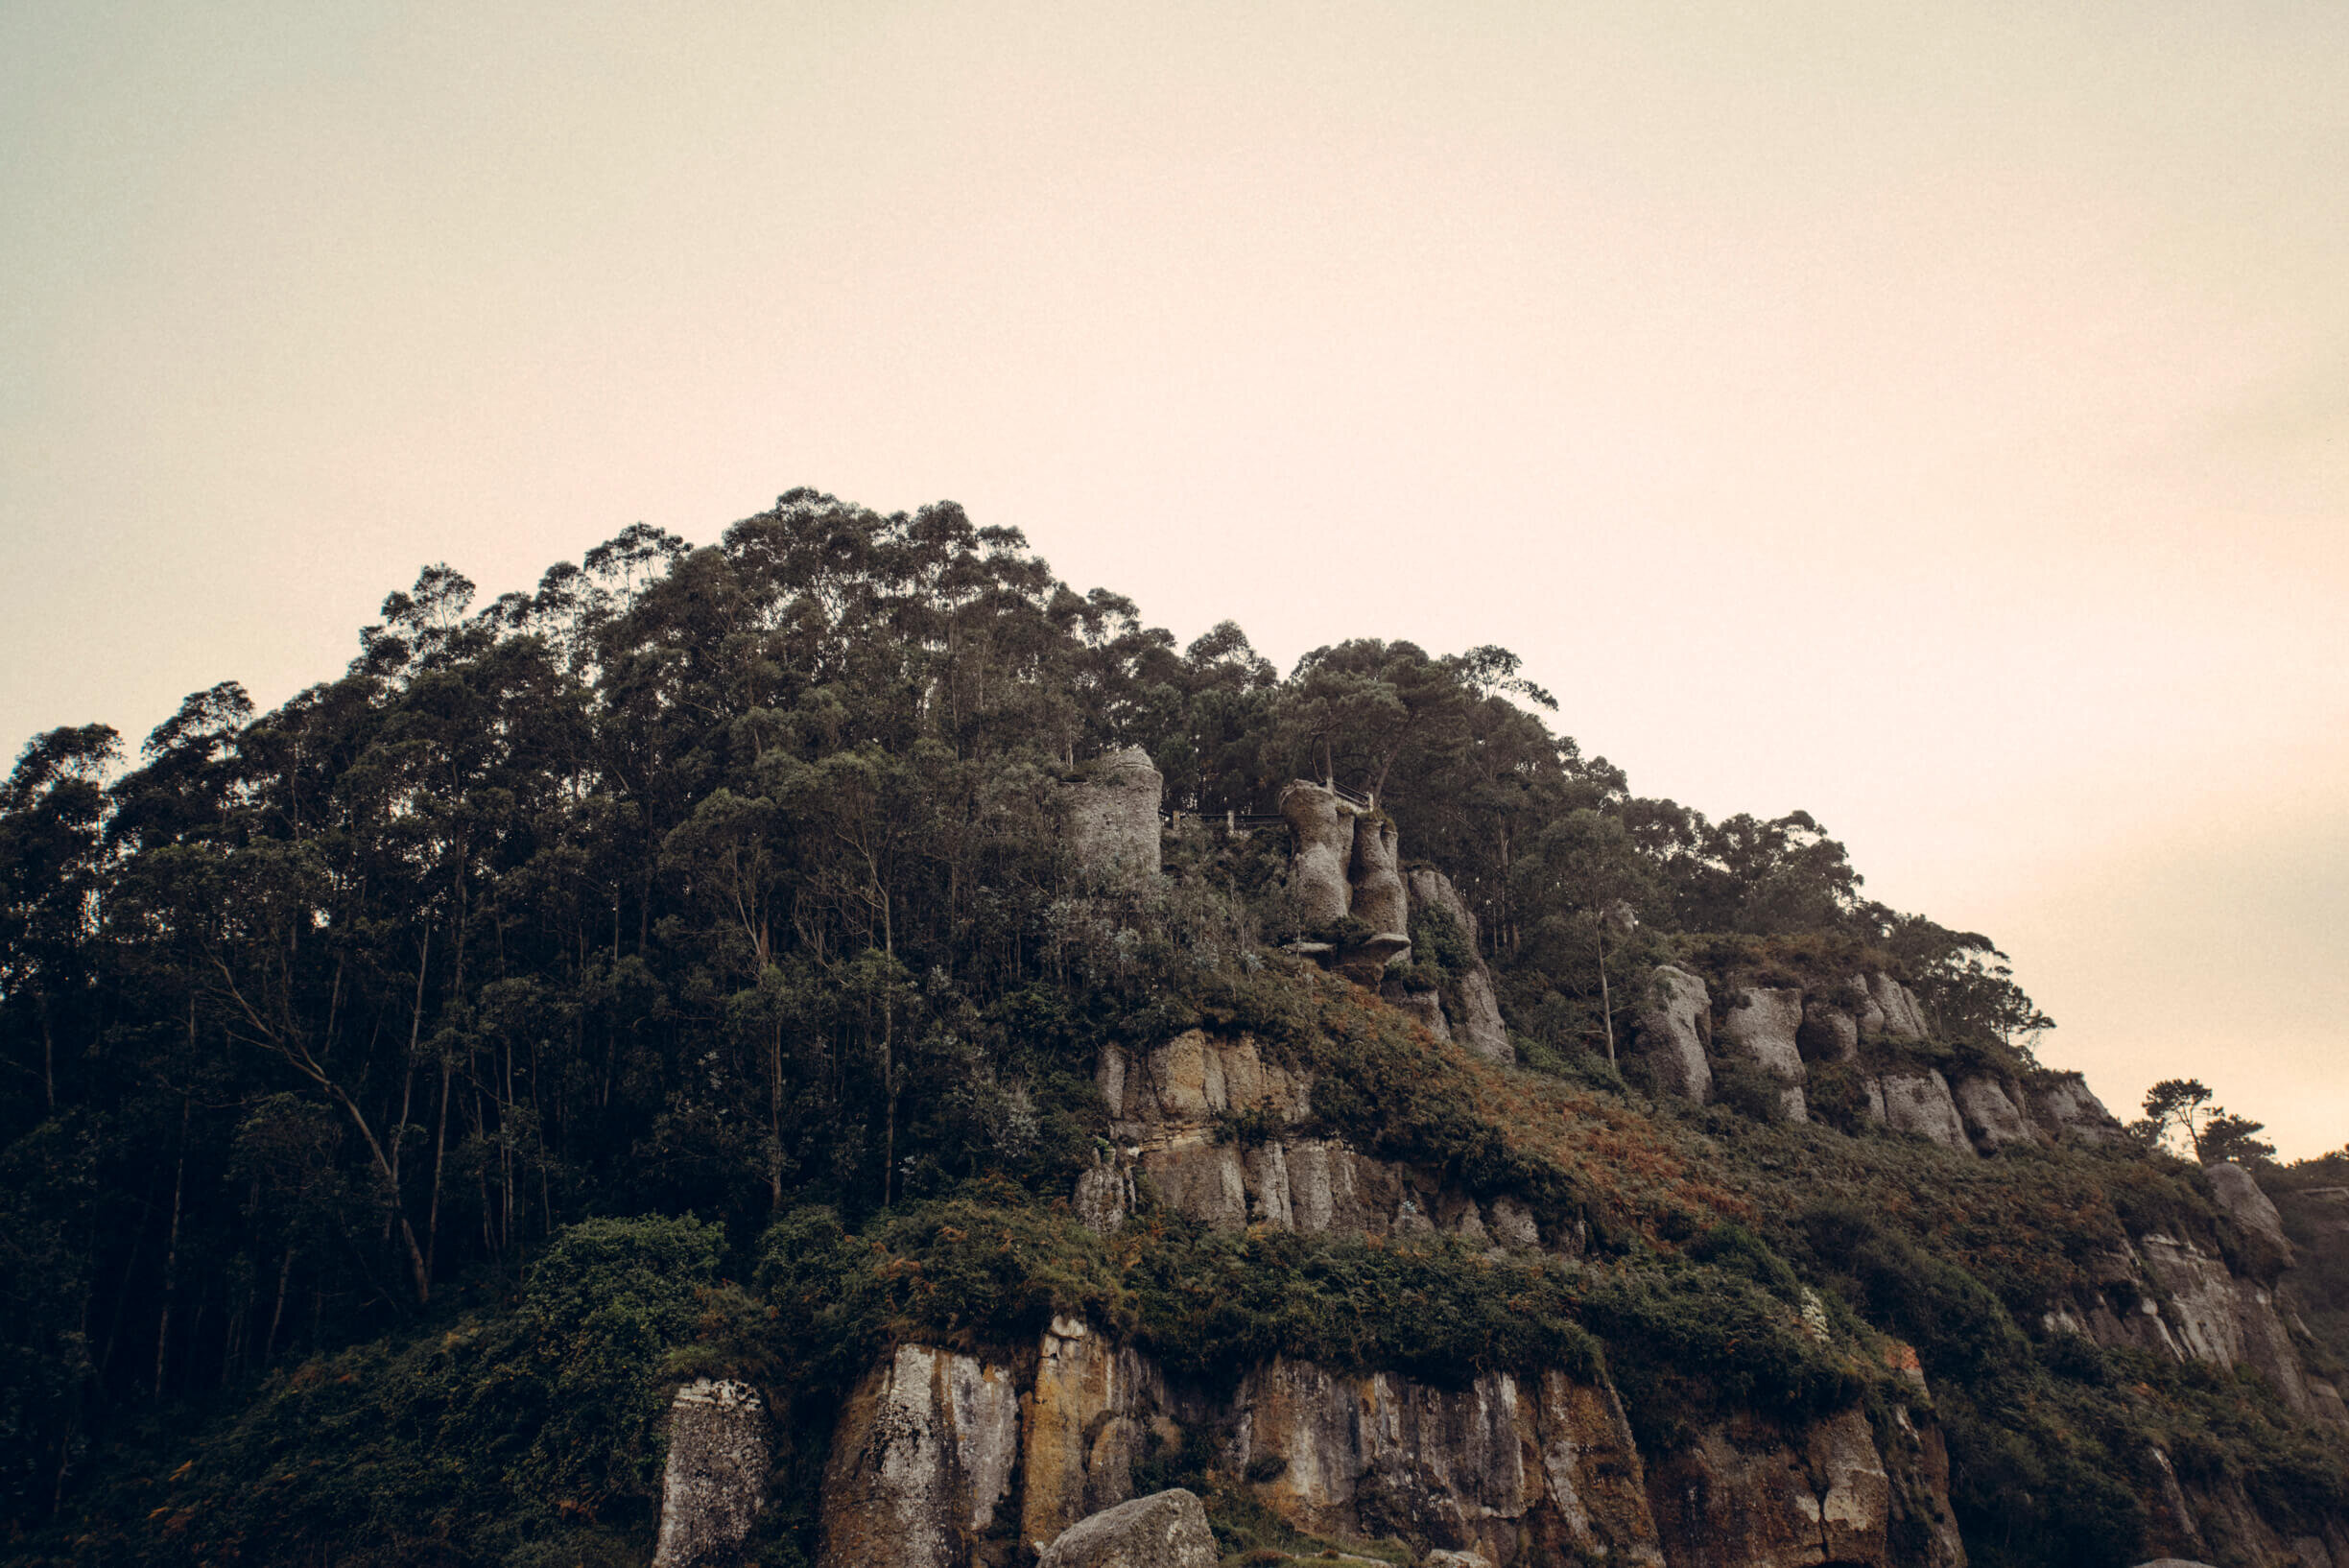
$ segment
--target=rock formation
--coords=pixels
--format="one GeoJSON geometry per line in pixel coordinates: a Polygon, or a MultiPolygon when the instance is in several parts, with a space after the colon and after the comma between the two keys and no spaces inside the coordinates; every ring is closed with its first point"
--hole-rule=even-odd
{"type": "Polygon", "coordinates": [[[1311,1081],[1265,1059],[1252,1037],[1218,1041],[1195,1030],[1151,1052],[1131,1057],[1115,1046],[1102,1049],[1095,1080],[1109,1111],[1117,1153],[1080,1175],[1072,1204],[1081,1220],[1105,1232],[1131,1208],[1137,1174],[1156,1202],[1221,1229],[1261,1224],[1308,1234],[1334,1233],[1372,1237],[1442,1229],[1506,1247],[1541,1247],[1539,1223],[1520,1201],[1505,1197],[1483,1205],[1424,1171],[1360,1153],[1339,1139],[1305,1136],[1300,1129],[1311,1115],[1311,1081]],[[1227,1135],[1233,1117],[1247,1117],[1272,1133],[1248,1143],[1227,1135]]]}
{"type": "Polygon", "coordinates": [[[1009,1369],[938,1348],[902,1344],[860,1383],[841,1414],[824,1480],[820,1568],[963,1568],[970,1560],[970,1542],[995,1526],[997,1508],[1008,1499],[1020,1436],[1019,1397],[1009,1369]]]}
{"type": "Polygon", "coordinates": [[[1145,749],[1135,745],[1108,754],[1093,764],[1090,776],[1062,790],[1061,810],[1069,848],[1087,886],[1102,891],[1129,891],[1150,885],[1161,870],[1161,832],[1159,811],[1163,796],[1163,779],[1145,749]]]}
{"type": "Polygon", "coordinates": [[[1863,1038],[1878,1035],[1892,1042],[1924,1039],[1930,1032],[1922,1008],[1909,988],[1881,973],[1870,973],[1864,980],[1868,1004],[1858,1021],[1863,1038]]]}
{"type": "Polygon", "coordinates": [[[1962,1077],[1952,1088],[1952,1097],[1962,1122],[1977,1148],[1986,1153],[2012,1143],[2037,1142],[2037,1135],[1999,1079],[1980,1073],[1962,1077]]]}
{"type": "Polygon", "coordinates": [[[1732,993],[1716,1035],[1726,1046],[1758,1064],[1788,1086],[1782,1091],[1785,1119],[1797,1122],[1807,1119],[1803,1083],[1806,1076],[1796,1036],[1803,1020],[1803,999],[1801,989],[1748,986],[1732,993]]]}
{"type": "Polygon", "coordinates": [[[1712,1077],[1704,1044],[1710,1030],[1710,996],[1702,978],[1668,963],[1652,969],[1634,1027],[1637,1048],[1649,1066],[1659,1089],[1702,1103],[1710,1098],[1712,1077]]]}
{"type": "Polygon", "coordinates": [[[2293,1260],[2293,1249],[2283,1229],[2281,1218],[2274,1203],[2265,1195],[2251,1173],[2234,1162],[2218,1162],[2204,1168],[2218,1204],[2240,1229],[2266,1242],[2288,1267],[2293,1260]]]}
{"type": "Polygon", "coordinates": [[[1484,1058],[1512,1063],[1516,1056],[1500,1013],[1490,973],[1481,954],[1479,922],[1447,876],[1433,867],[1414,867],[1407,883],[1412,909],[1436,912],[1454,925],[1472,962],[1453,975],[1459,1016],[1450,1019],[1449,1034],[1484,1058]]]}
{"type": "Polygon", "coordinates": [[[745,1384],[704,1378],[678,1389],[672,1403],[653,1568],[733,1568],[762,1507],[770,1469],[765,1415],[757,1395],[745,1384]]]}
{"type": "Polygon", "coordinates": [[[1325,926],[1346,918],[1351,912],[1354,844],[1359,809],[1325,786],[1296,779],[1283,789],[1277,800],[1278,810],[1289,823],[1293,837],[1289,889],[1302,921],[1325,926]]]}
{"type": "Polygon", "coordinates": [[[2083,1077],[2076,1072],[2035,1074],[2024,1092],[2028,1107],[2051,1138],[2091,1143],[2106,1142],[2122,1134],[2123,1127],[2087,1086],[2083,1077]]]}
{"type": "Polygon", "coordinates": [[[823,1496],[827,1562],[964,1564],[999,1554],[985,1545],[1008,1482],[1020,1487],[1020,1534],[1043,1564],[1152,1564],[1199,1551],[1206,1521],[1188,1492],[1132,1498],[1138,1461],[1204,1434],[1218,1452],[1217,1470],[1296,1529],[1341,1540],[1404,1539],[1421,1554],[1468,1554],[1499,1568],[1565,1560],[1759,1568],[1808,1562],[1956,1568],[1964,1561],[1946,1509],[1946,1463],[1932,1427],[1895,1402],[1881,1435],[1857,1407],[1791,1431],[1742,1416],[1709,1428],[1657,1463],[1641,1454],[1610,1385],[1554,1369],[1525,1379],[1491,1371],[1459,1388],[1436,1388],[1387,1373],[1341,1374],[1312,1363],[1278,1358],[1244,1370],[1228,1395],[1174,1387],[1141,1354],[1064,1319],[1046,1332],[1022,1404],[1015,1467],[1001,1432],[1000,1398],[983,1391],[998,1371],[929,1347],[904,1346],[862,1387],[844,1420],[823,1496]],[[1928,1511],[1908,1532],[1923,1549],[1896,1552],[1893,1531],[1904,1495],[1928,1511]]]}
{"type": "Polygon", "coordinates": [[[1089,1517],[1071,1527],[1042,1550],[1036,1568],[1214,1568],[1219,1559],[1215,1540],[1198,1497],[1179,1488],[1131,1500],[1089,1517]]]}
{"type": "Polygon", "coordinates": [[[1953,1150],[1970,1151],[1972,1147],[1947,1082],[1937,1070],[1928,1068],[1916,1071],[1885,1073],[1878,1081],[1881,1087],[1886,1124],[1894,1129],[1918,1134],[1953,1150]]]}
{"type": "Polygon", "coordinates": [[[1814,997],[1804,1001],[1802,1022],[1795,1036],[1804,1058],[1841,1062],[1851,1060],[1858,1053],[1860,1034],[1858,1021],[1848,1010],[1835,1001],[1824,997],[1814,997]]]}

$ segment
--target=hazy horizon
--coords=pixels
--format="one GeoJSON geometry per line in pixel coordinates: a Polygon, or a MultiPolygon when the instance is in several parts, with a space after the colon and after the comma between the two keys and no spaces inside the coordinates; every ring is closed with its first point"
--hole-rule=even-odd
{"type": "Polygon", "coordinates": [[[236,677],[266,706],[339,671],[384,594],[443,558],[494,596],[641,519],[702,542],[802,483],[887,511],[952,497],[981,523],[1017,526],[1064,580],[1124,591],[1183,641],[1230,617],[1278,664],[1349,635],[1511,647],[1562,703],[1554,726],[1627,770],[1633,788],[1720,815],[1808,809],[1847,844],[1872,897],[1996,938],[2058,1028],[2040,1048],[2127,1115],[2155,1078],[2196,1076],[2296,1157],[2349,1141],[2349,14],[2317,6],[1720,10],[1392,6],[1098,11],[1067,6],[477,10],[18,7],[0,16],[0,746],[58,724],[112,723],[132,746],[190,690],[236,677]]]}

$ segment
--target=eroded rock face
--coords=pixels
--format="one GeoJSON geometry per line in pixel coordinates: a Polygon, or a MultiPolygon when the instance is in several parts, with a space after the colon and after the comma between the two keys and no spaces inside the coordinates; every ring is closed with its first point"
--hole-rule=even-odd
{"type": "Polygon", "coordinates": [[[1921,1072],[1886,1073],[1878,1080],[1883,1097],[1885,1124],[1895,1129],[1919,1134],[1955,1151],[1973,1151],[1946,1081],[1937,1070],[1926,1069],[1921,1072]]]}
{"type": "Polygon", "coordinates": [[[1668,1560],[1738,1568],[1773,1568],[1793,1564],[1863,1564],[1889,1568],[1890,1481],[1863,1413],[1855,1408],[1819,1421],[1805,1433],[1786,1434],[1756,1420],[1737,1419],[1709,1429],[1699,1441],[1651,1471],[1649,1488],[1668,1560]]]}
{"type": "Polygon", "coordinates": [[[1201,1503],[1194,1493],[1177,1488],[1128,1501],[1076,1523],[1042,1550],[1036,1568],[1215,1568],[1219,1553],[1201,1503]]]}
{"type": "Polygon", "coordinates": [[[1130,1499],[1132,1464],[1146,1455],[1153,1418],[1162,1421],[1172,1399],[1154,1364],[1135,1350],[1109,1342],[1078,1319],[1055,1319],[1041,1339],[1035,1379],[1023,1403],[1023,1491],[1020,1512],[1021,1538],[1033,1544],[1052,1541],[1081,1519],[1130,1499]]]}
{"type": "Polygon", "coordinates": [[[1324,786],[1297,779],[1282,789],[1276,807],[1290,824],[1293,838],[1290,888],[1303,919],[1310,923],[1331,923],[1346,917],[1351,910],[1351,876],[1358,810],[1324,786]]]}
{"type": "Polygon", "coordinates": [[[1732,993],[1717,1033],[1724,1046],[1766,1069],[1787,1085],[1783,1109],[1788,1120],[1799,1122],[1807,1117],[1803,1089],[1806,1074],[1796,1035],[1803,1023],[1803,999],[1800,989],[1748,986],[1732,993]]]}
{"type": "Polygon", "coordinates": [[[731,1568],[742,1560],[743,1547],[763,1506],[770,1467],[765,1415],[755,1391],[743,1383],[700,1379],[677,1390],[672,1403],[654,1568],[731,1568]]]}
{"type": "Polygon", "coordinates": [[[1009,1369],[932,1347],[904,1344],[862,1381],[842,1409],[823,1484],[821,1568],[964,1568],[971,1541],[994,1527],[997,1508],[1008,1499],[1019,1446],[1021,1410],[1009,1369]]]}
{"type": "Polygon", "coordinates": [[[2000,1080],[1980,1074],[1959,1079],[1951,1092],[1964,1125],[1978,1147],[1986,1153],[2010,1143],[2036,1142],[2036,1135],[2000,1080]]]}
{"type": "Polygon", "coordinates": [[[2289,1266],[2294,1251],[2285,1235],[2280,1215],[2249,1171],[2233,1162],[2219,1162],[2204,1168],[2220,1209],[2242,1230],[2266,1242],[2289,1266]]]}
{"type": "Polygon", "coordinates": [[[1087,883],[1102,890],[1129,890],[1149,885],[1161,870],[1160,805],[1163,797],[1163,778],[1142,747],[1129,747],[1102,758],[1087,780],[1065,788],[1062,797],[1063,819],[1072,854],[1087,883]]]}
{"type": "Polygon", "coordinates": [[[1398,861],[1399,834],[1393,822],[1381,812],[1357,821],[1353,848],[1350,904],[1351,915],[1379,933],[1408,934],[1409,924],[1408,898],[1398,861]]]}
{"type": "Polygon", "coordinates": [[[1431,867],[1418,867],[1411,872],[1407,883],[1412,907],[1440,911],[1455,925],[1474,962],[1456,977],[1460,1016],[1451,1019],[1452,1036],[1484,1058],[1510,1064],[1516,1057],[1502,1018],[1488,970],[1481,956],[1479,921],[1445,874],[1431,867]]]}
{"type": "Polygon", "coordinates": [[[2076,1071],[2036,1077],[2025,1092],[2029,1109],[2052,1137],[2092,1143],[2107,1142],[2121,1134],[2123,1127],[2087,1086],[2083,1077],[2076,1071]]]}
{"type": "Polygon", "coordinates": [[[1451,1040],[1452,1034],[1437,992],[1431,990],[1408,991],[1390,981],[1383,993],[1389,1003],[1407,1013],[1438,1039],[1451,1040]]]}
{"type": "Polygon", "coordinates": [[[1634,1029],[1640,1052],[1650,1065],[1660,1089],[1702,1103],[1711,1097],[1711,1072],[1704,1047],[1710,1022],[1710,996],[1704,982],[1696,975],[1668,963],[1651,970],[1634,1029]]]}
{"type": "Polygon", "coordinates": [[[1279,1473],[1256,1488],[1265,1502],[1299,1527],[1358,1539],[1395,1534],[1426,1548],[1475,1553],[1505,1566],[1534,1551],[1533,1560],[1550,1560],[1561,1545],[1633,1564],[1662,1561],[1641,1486],[1640,1461],[1612,1394],[1555,1372],[1530,1390],[1505,1374],[1487,1374],[1461,1390],[1438,1390],[1390,1376],[1339,1377],[1311,1363],[1277,1361],[1249,1374],[1239,1395],[1235,1460],[1260,1472],[1276,1462],[1279,1473]]]}
{"type": "Polygon", "coordinates": [[[1866,991],[1872,1008],[1859,1019],[1863,1034],[1879,1033],[1887,1040],[1902,1041],[1923,1039],[1929,1032],[1923,1010],[1913,994],[1904,986],[1880,973],[1871,973],[1866,978],[1866,991]],[[1871,1017],[1875,1020],[1874,1030],[1869,1028],[1871,1017]]]}

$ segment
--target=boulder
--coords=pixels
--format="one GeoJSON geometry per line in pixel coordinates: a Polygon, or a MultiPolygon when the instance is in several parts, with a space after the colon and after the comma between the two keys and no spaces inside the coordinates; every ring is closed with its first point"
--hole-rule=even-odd
{"type": "Polygon", "coordinates": [[[1962,1078],[1952,1087],[1953,1100],[1977,1147],[1986,1153],[2007,1144],[2036,1142],[2036,1135],[1999,1079],[1978,1074],[1962,1078]]]}
{"type": "Polygon", "coordinates": [[[1479,923],[1447,877],[1439,870],[1425,867],[1412,869],[1407,883],[1412,908],[1438,911],[1453,923],[1473,962],[1454,976],[1459,1016],[1451,1018],[1451,1035],[1482,1057],[1504,1063],[1515,1062],[1514,1051],[1499,1010],[1489,972],[1481,956],[1479,923]]]}
{"type": "Polygon", "coordinates": [[[2107,1110],[2077,1072],[2034,1074],[2024,1094],[2029,1109],[2052,1138],[2092,1143],[2109,1142],[2123,1133],[2122,1124],[2107,1110]]]}
{"type": "Polygon", "coordinates": [[[1951,1149],[1971,1152],[1972,1148],[1947,1083],[1937,1070],[1885,1073],[1878,1081],[1883,1095],[1885,1123],[1896,1130],[1916,1133],[1951,1149]]]}
{"type": "Polygon", "coordinates": [[[1702,1103],[1711,1096],[1711,1073],[1705,1051],[1705,1036],[1710,1025],[1710,996],[1702,978],[1671,964],[1660,964],[1650,971],[1634,1027],[1639,1050],[1652,1070],[1659,1089],[1702,1103]]]}
{"type": "Polygon", "coordinates": [[[842,1410],[822,1485],[819,1568],[963,1568],[967,1540],[993,1528],[996,1509],[1008,1498],[1020,1446],[1020,1403],[1008,1369],[932,1346],[902,1345],[860,1383],[842,1410]]]}
{"type": "Polygon", "coordinates": [[[1785,1084],[1784,1109],[1787,1120],[1800,1122],[1808,1116],[1802,1089],[1806,1075],[1796,1037],[1803,1016],[1800,989],[1747,986],[1733,992],[1716,1034],[1724,1046],[1766,1069],[1785,1084]]]}
{"type": "Polygon", "coordinates": [[[1293,833],[1290,889],[1301,920],[1310,925],[1328,925],[1344,918],[1350,914],[1352,890],[1350,876],[1359,810],[1325,786],[1296,779],[1283,789],[1276,804],[1293,833]]]}
{"type": "Polygon", "coordinates": [[[1089,777],[1062,791],[1062,813],[1069,848],[1087,885],[1103,891],[1133,890],[1154,882],[1161,869],[1160,806],[1163,798],[1163,779],[1145,749],[1137,746],[1111,752],[1093,765],[1089,777]]]}
{"type": "Polygon", "coordinates": [[[735,1568],[763,1502],[770,1468],[765,1418],[758,1395],[746,1384],[703,1378],[680,1388],[673,1397],[653,1568],[735,1568]]]}
{"type": "Polygon", "coordinates": [[[2218,1162],[2204,1168],[2219,1207],[2240,1229],[2267,1243],[2289,1266],[2293,1257],[2293,1248],[2285,1236],[2279,1213],[2250,1172],[2235,1162],[2218,1162]]]}
{"type": "Polygon", "coordinates": [[[1380,812],[1360,819],[1355,825],[1350,881],[1350,912],[1353,917],[1380,934],[1407,934],[1409,929],[1408,898],[1398,861],[1399,834],[1391,819],[1380,812]]]}
{"type": "Polygon", "coordinates": [[[1216,1568],[1219,1553],[1200,1500],[1189,1490],[1175,1488],[1123,1503],[1075,1523],[1041,1550],[1036,1568],[1216,1568]]]}

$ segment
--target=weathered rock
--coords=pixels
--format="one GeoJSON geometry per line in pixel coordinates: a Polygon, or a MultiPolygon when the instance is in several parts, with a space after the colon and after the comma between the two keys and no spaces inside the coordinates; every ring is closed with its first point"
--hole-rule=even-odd
{"type": "Polygon", "coordinates": [[[1454,925],[1473,962],[1454,977],[1460,1015],[1451,1019],[1452,1036],[1484,1058],[1508,1063],[1516,1057],[1499,1010],[1488,969],[1481,956],[1479,922],[1443,872],[1425,867],[1412,869],[1407,879],[1411,902],[1413,908],[1437,911],[1454,925]]]}
{"type": "Polygon", "coordinates": [[[1798,1048],[1807,1060],[1848,1061],[1856,1057],[1860,1041],[1859,1024],[1850,1011],[1829,1000],[1814,998],[1804,1002],[1802,1021],[1796,1034],[1798,1048]]]}
{"type": "Polygon", "coordinates": [[[1350,914],[1377,933],[1409,934],[1408,898],[1398,861],[1399,833],[1391,820],[1380,811],[1356,821],[1350,877],[1350,914]]]}
{"type": "Polygon", "coordinates": [[[1113,1158],[1097,1158],[1096,1163],[1080,1176],[1072,1204],[1079,1221],[1097,1233],[1105,1235],[1117,1228],[1135,1205],[1136,1199],[1131,1168],[1113,1158]]]}
{"type": "Polygon", "coordinates": [[[2268,1244],[2288,1266],[2293,1259],[2293,1248],[2284,1233],[2280,1215],[2250,1172],[2235,1162],[2218,1162],[2204,1168],[2219,1207],[2242,1230],[2268,1244]]]}
{"type": "Polygon", "coordinates": [[[1429,1552],[1421,1560],[1421,1568],[1495,1568],[1490,1560],[1482,1554],[1474,1551],[1438,1551],[1429,1552]]]}
{"type": "Polygon", "coordinates": [[[1391,1534],[1436,1550],[1477,1552],[1498,1564],[1517,1558],[1526,1533],[1586,1551],[1620,1553],[1614,1560],[1660,1561],[1639,1485],[1638,1460],[1613,1398],[1556,1373],[1546,1377],[1536,1398],[1505,1374],[1487,1374],[1461,1390],[1438,1390],[1387,1375],[1340,1378],[1310,1363],[1276,1361],[1246,1378],[1239,1401],[1236,1461],[1277,1461],[1279,1473],[1257,1487],[1262,1500],[1300,1528],[1355,1539],[1391,1534]]]}
{"type": "Polygon", "coordinates": [[[1149,885],[1161,870],[1161,831],[1159,810],[1163,796],[1163,779],[1145,749],[1137,746],[1111,752],[1093,765],[1091,776],[1063,790],[1062,810],[1069,847],[1087,883],[1103,889],[1130,889],[1149,885]]]}
{"type": "Polygon", "coordinates": [[[1808,1116],[1802,1087],[1807,1077],[1795,1035],[1802,1023],[1802,996],[1799,989],[1748,986],[1733,992],[1717,1032],[1720,1039],[1729,1049],[1759,1064],[1787,1085],[1783,1108],[1787,1120],[1800,1122],[1808,1116]]]}
{"type": "Polygon", "coordinates": [[[2036,1142],[2036,1135],[2006,1091],[2005,1085],[1990,1076],[1978,1074],[1959,1079],[1951,1091],[1963,1123],[1978,1148],[1987,1153],[2007,1144],[2036,1142]]]}
{"type": "Polygon", "coordinates": [[[1253,1038],[1244,1035],[1237,1041],[1218,1041],[1194,1029],[1136,1059],[1114,1048],[1104,1048],[1097,1058],[1096,1082],[1109,1110],[1114,1135],[1131,1141],[1164,1128],[1208,1128],[1220,1114],[1259,1112],[1292,1124],[1310,1114],[1309,1081],[1264,1059],[1253,1038]]]}
{"type": "Polygon", "coordinates": [[[1330,924],[1348,916],[1352,894],[1350,874],[1359,811],[1325,786],[1296,779],[1285,787],[1278,797],[1278,810],[1290,824],[1293,838],[1289,890],[1302,919],[1311,924],[1330,924]]]}
{"type": "Polygon", "coordinates": [[[1029,1543],[1050,1542],[1081,1519],[1123,1503],[1131,1496],[1131,1464],[1145,1454],[1152,1421],[1170,1403],[1163,1378],[1149,1360],[1130,1348],[1110,1344],[1080,1320],[1056,1318],[1041,1339],[1035,1379],[1024,1402],[1021,1533],[1029,1543]]]}
{"type": "Polygon", "coordinates": [[[1972,1148],[1945,1080],[1936,1070],[1926,1069],[1922,1072],[1886,1073],[1880,1078],[1886,1124],[1896,1130],[1916,1133],[1951,1149],[1970,1152],[1972,1148]]]}
{"type": "Polygon", "coordinates": [[[1131,1500],[1090,1516],[1070,1527],[1042,1550],[1036,1568],[1215,1568],[1219,1556],[1200,1499],[1188,1490],[1177,1488],[1131,1500]]]}
{"type": "MultiPolygon", "coordinates": [[[[1866,982],[1868,995],[1881,1021],[1878,1027],[1885,1038],[1899,1041],[1923,1039],[1929,1032],[1923,1010],[1908,987],[1880,973],[1870,973],[1866,982]]],[[[1862,1022],[1864,1033],[1866,1020],[1863,1016],[1862,1022]]]]}
{"type": "Polygon", "coordinates": [[[1702,979],[1674,965],[1662,964],[1650,971],[1635,1027],[1639,1049],[1650,1066],[1660,1090],[1702,1102],[1711,1096],[1711,1073],[1705,1051],[1705,1034],[1709,1030],[1710,995],[1702,979]]]}
{"type": "Polygon", "coordinates": [[[1649,1489],[1668,1559],[1728,1568],[1776,1568],[1783,1564],[1888,1564],[1889,1479],[1862,1412],[1855,1408],[1816,1423],[1806,1433],[1789,1436],[1744,1416],[1709,1428],[1697,1442],[1650,1470],[1649,1489]]]}
{"type": "Polygon", "coordinates": [[[1489,972],[1481,961],[1456,977],[1462,1013],[1457,1037],[1472,1051],[1487,1059],[1509,1065],[1516,1060],[1514,1048],[1504,1026],[1489,972]]]}
{"type": "Polygon", "coordinates": [[[1536,1516],[1536,1546],[1549,1546],[1552,1560],[1562,1557],[1561,1545],[1588,1558],[1660,1568],[1664,1560],[1647,1489],[1645,1470],[1622,1407],[1610,1386],[1584,1382],[1554,1370],[1543,1373],[1539,1395],[1541,1472],[1555,1517],[1536,1516]],[[1559,1539],[1545,1542],[1542,1537],[1554,1531],[1559,1539]]]}
{"type": "Polygon", "coordinates": [[[1020,1439],[1019,1400],[1008,1369],[929,1346],[902,1345],[860,1383],[842,1411],[822,1486],[820,1568],[964,1568],[970,1540],[994,1526],[996,1508],[1008,1498],[1020,1439]]]}
{"type": "Polygon", "coordinates": [[[1202,1134],[1145,1148],[1141,1163],[1156,1200],[1191,1218],[1223,1230],[1243,1228],[1248,1221],[1248,1194],[1239,1148],[1202,1134]]]}
{"type": "Polygon", "coordinates": [[[2083,1077],[2076,1072],[2035,1074],[2025,1092],[2029,1110],[2052,1138],[2094,1143],[2108,1142],[2122,1133],[2122,1127],[2086,1084],[2083,1077]]]}
{"type": "Polygon", "coordinates": [[[699,1379],[677,1390],[672,1403],[654,1568],[731,1568],[742,1560],[743,1547],[763,1506],[769,1470],[769,1454],[764,1412],[754,1391],[742,1383],[699,1379]]]}

